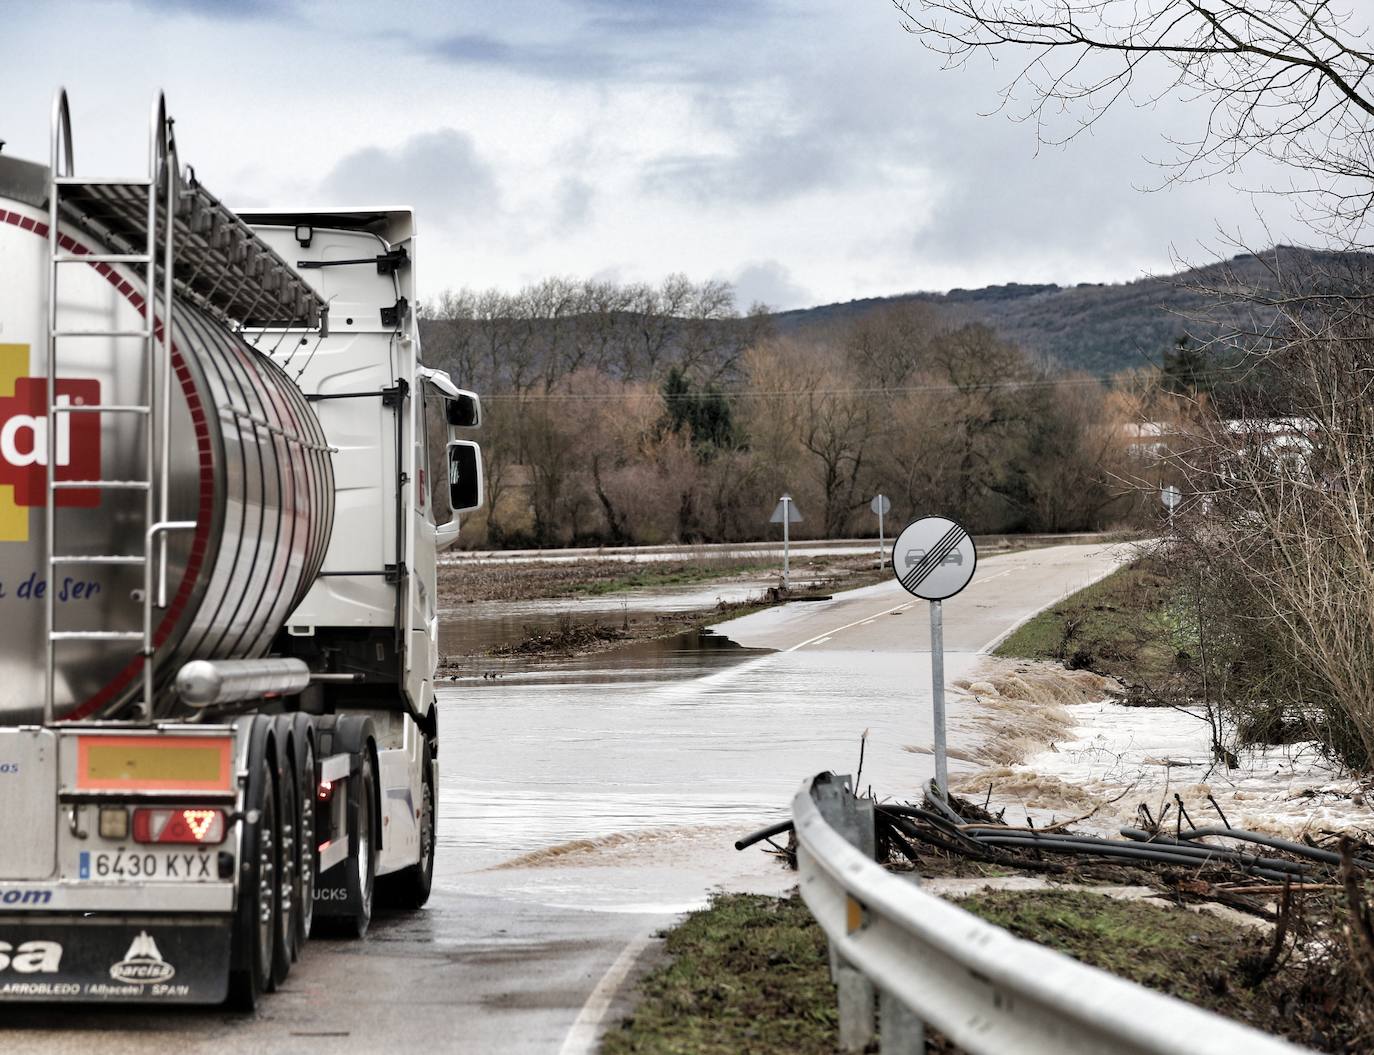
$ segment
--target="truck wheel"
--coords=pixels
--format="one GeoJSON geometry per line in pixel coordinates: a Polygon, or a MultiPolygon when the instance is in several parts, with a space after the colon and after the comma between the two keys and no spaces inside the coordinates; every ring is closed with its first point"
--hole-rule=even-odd
{"type": "Polygon", "coordinates": [[[419,821],[420,853],[418,863],[382,878],[379,893],[387,906],[405,910],[417,910],[427,902],[431,891],[436,847],[436,824],[435,767],[433,754],[427,751],[422,787],[422,798],[419,821]]]}
{"type": "Polygon", "coordinates": [[[376,879],[377,834],[374,822],[375,778],[370,750],[364,748],[356,781],[356,797],[350,795],[350,806],[353,822],[349,856],[346,866],[349,871],[347,883],[352,899],[360,906],[356,913],[340,921],[345,936],[359,938],[365,935],[370,924],[376,879]]]}
{"type": "Polygon", "coordinates": [[[278,811],[278,865],[276,874],[277,908],[274,922],[273,963],[272,971],[274,987],[283,983],[290,972],[293,956],[295,917],[298,910],[295,900],[297,887],[296,864],[299,807],[297,803],[298,783],[295,776],[294,762],[283,745],[278,773],[276,800],[278,811]]]}
{"type": "Polygon", "coordinates": [[[256,772],[256,794],[251,794],[248,825],[243,844],[243,864],[236,915],[234,943],[241,952],[234,960],[241,965],[230,972],[230,1002],[242,1010],[253,1010],[261,994],[275,989],[273,970],[280,901],[277,877],[280,852],[277,806],[272,774],[265,759],[259,758],[259,764],[249,771],[256,772]]]}
{"type": "Polygon", "coordinates": [[[313,743],[306,731],[298,727],[296,743],[298,790],[296,882],[293,945],[293,958],[298,957],[310,935],[313,921],[317,871],[317,850],[314,824],[316,791],[315,754],[313,743]]]}

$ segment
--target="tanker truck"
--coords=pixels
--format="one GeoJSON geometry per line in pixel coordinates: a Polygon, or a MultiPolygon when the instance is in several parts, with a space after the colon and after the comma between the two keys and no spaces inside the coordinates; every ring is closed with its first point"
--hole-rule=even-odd
{"type": "Polygon", "coordinates": [[[314,928],[363,937],[376,904],[414,911],[426,902],[433,877],[438,779],[435,552],[456,540],[460,515],[481,505],[481,452],[461,435],[480,424],[479,398],[423,364],[413,304],[417,232],[408,208],[229,210],[182,164],[161,94],[152,106],[146,176],[91,176],[76,169],[66,92],[55,95],[47,165],[0,154],[0,825],[0,1001],[253,1004],[283,982],[314,928]]]}

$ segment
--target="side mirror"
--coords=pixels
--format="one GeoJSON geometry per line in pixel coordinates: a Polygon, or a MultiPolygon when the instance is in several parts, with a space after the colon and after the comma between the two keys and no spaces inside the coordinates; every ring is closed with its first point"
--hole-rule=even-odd
{"type": "Polygon", "coordinates": [[[457,541],[460,533],[460,519],[456,515],[446,524],[438,526],[434,529],[435,548],[437,552],[447,548],[457,541]]]}
{"type": "Polygon", "coordinates": [[[482,507],[484,487],[480,445],[470,441],[450,441],[447,448],[450,506],[454,513],[470,512],[482,507]]]}
{"type": "Polygon", "coordinates": [[[452,427],[473,428],[480,426],[481,417],[480,402],[476,394],[465,390],[457,390],[457,395],[446,397],[446,414],[447,424],[452,427]]]}

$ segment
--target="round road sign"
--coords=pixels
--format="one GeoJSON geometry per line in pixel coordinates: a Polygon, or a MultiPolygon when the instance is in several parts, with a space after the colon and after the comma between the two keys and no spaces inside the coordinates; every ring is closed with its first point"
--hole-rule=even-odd
{"type": "Polygon", "coordinates": [[[908,592],[927,600],[943,600],[960,592],[970,582],[976,568],[977,554],[972,538],[962,526],[945,517],[927,516],[914,521],[905,527],[894,542],[892,564],[895,577],[908,592]]]}
{"type": "Polygon", "coordinates": [[[890,511],[891,505],[890,499],[887,496],[879,494],[873,498],[870,504],[871,511],[876,515],[885,515],[890,511]]]}

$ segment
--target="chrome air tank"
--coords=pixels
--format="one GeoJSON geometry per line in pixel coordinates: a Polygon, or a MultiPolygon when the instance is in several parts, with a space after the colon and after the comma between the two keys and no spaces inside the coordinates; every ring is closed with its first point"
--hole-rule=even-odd
{"type": "MultiPolygon", "coordinates": [[[[52,591],[56,630],[75,634],[121,632],[122,638],[62,638],[53,644],[55,718],[123,717],[142,695],[141,641],[128,636],[142,629],[148,447],[144,414],[134,409],[61,412],[49,443],[46,414],[47,293],[50,269],[46,211],[0,196],[0,626],[0,725],[42,720],[47,652],[44,593],[52,591]],[[58,489],[53,552],[62,559],[49,579],[45,541],[47,458],[52,455],[58,481],[122,481],[121,486],[58,489]]],[[[319,422],[286,368],[281,368],[195,305],[178,301],[173,310],[166,519],[193,522],[195,528],[166,534],[165,592],[154,590],[153,633],[159,716],[177,712],[172,682],[181,664],[196,658],[259,658],[317,576],[332,529],[334,489],[330,455],[319,422]]],[[[57,339],[57,403],[132,408],[148,404],[148,358],[142,338],[82,335],[57,339]]],[[[141,270],[85,262],[58,264],[57,330],[129,331],[143,326],[141,270]]],[[[66,253],[107,252],[90,235],[62,227],[62,249],[66,253]]],[[[159,472],[151,485],[160,508],[159,472]]]]}

